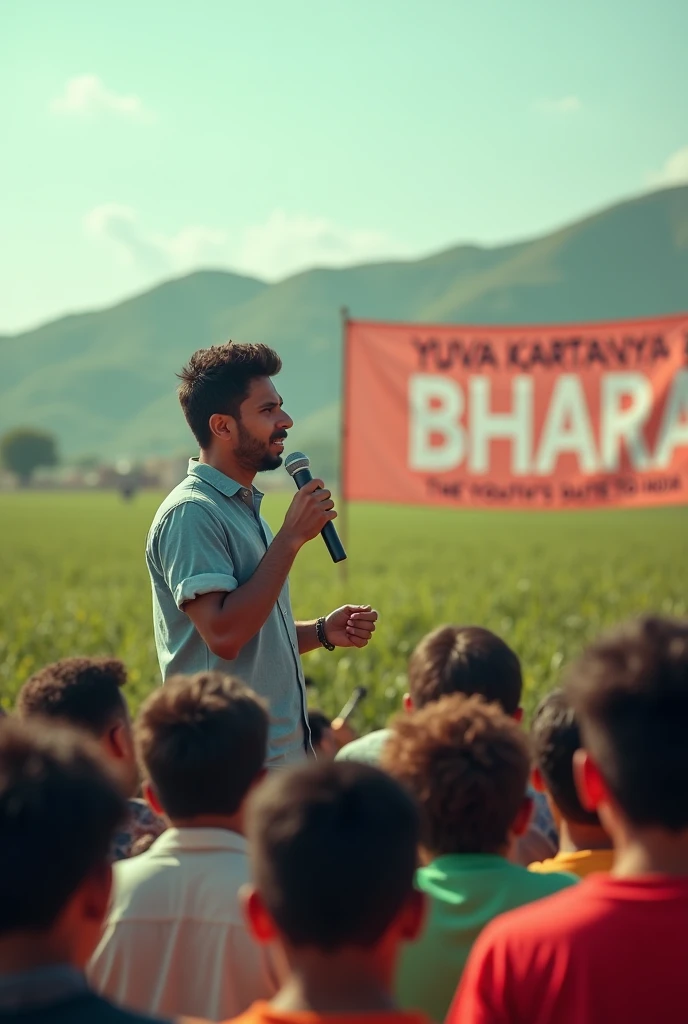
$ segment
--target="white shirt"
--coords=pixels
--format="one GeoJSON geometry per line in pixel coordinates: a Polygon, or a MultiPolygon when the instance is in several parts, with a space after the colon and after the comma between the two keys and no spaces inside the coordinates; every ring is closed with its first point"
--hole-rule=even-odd
{"type": "Polygon", "coordinates": [[[255,1001],[272,997],[278,987],[267,953],[248,935],[237,892],[249,878],[246,840],[232,831],[214,828],[168,829],[144,854],[116,864],[113,898],[104,934],[89,967],[89,979],[97,991],[133,1010],[164,1016],[190,1015],[216,1021],[230,1019],[244,1012],[255,1001]]]}

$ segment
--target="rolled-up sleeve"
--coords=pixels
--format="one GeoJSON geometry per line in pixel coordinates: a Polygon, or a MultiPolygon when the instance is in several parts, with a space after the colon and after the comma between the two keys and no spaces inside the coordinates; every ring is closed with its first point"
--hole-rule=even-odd
{"type": "Polygon", "coordinates": [[[157,539],[157,552],[160,569],[179,609],[186,603],[206,593],[234,591],[238,586],[224,528],[212,513],[197,502],[187,501],[173,508],[160,524],[157,539]]]}

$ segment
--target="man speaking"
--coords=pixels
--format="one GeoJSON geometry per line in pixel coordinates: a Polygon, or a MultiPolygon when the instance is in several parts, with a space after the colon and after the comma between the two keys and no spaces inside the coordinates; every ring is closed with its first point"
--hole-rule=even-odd
{"type": "Polygon", "coordinates": [[[346,605],[313,622],[293,622],[287,577],[299,549],[336,516],[330,493],[319,479],[311,481],[297,492],[275,537],[259,513],[263,495],[253,485],[256,473],[281,466],[285,437],[293,424],[271,379],[282,369],[279,356],[265,345],[229,343],[197,351],[182,371],[179,398],[188,423],[200,447],[200,458],[190,460],[187,476],[160,505],[147,538],[146,557],[152,584],[155,638],[163,681],[173,674],[217,670],[237,675],[268,701],[271,721],[267,762],[274,767],[302,760],[309,746],[305,686],[300,655],[322,645],[328,647],[365,647],[371,637],[378,614],[368,606],[346,605]]]}

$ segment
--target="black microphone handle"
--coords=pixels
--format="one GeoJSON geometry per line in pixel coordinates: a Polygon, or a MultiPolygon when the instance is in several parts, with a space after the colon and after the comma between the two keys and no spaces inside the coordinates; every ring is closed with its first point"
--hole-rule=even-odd
{"type": "MultiPolygon", "coordinates": [[[[347,556],[336,530],[333,521],[328,521],[320,532],[322,536],[327,548],[333,562],[337,563],[347,558],[347,556]]],[[[293,474],[293,478],[298,489],[300,489],[314,478],[312,475],[309,468],[303,468],[293,474]]]]}

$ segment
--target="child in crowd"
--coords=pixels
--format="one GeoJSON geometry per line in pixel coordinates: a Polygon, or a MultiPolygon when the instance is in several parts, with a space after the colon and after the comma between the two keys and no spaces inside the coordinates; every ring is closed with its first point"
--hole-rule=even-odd
{"type": "Polygon", "coordinates": [[[213,672],[172,679],[150,696],[142,708],[134,731],[145,780],[144,791],[155,810],[166,817],[171,827],[145,852],[116,866],[113,900],[105,931],[90,966],[90,977],[96,989],[133,1008],[161,1014],[183,1014],[215,1020],[244,1011],[254,1000],[272,995],[277,987],[269,959],[247,932],[237,894],[249,877],[244,826],[244,801],[263,776],[269,721],[263,702],[237,680],[213,672]]]}
{"type": "Polygon", "coordinates": [[[536,875],[507,859],[513,845],[528,826],[532,802],[526,794],[530,767],[528,738],[515,720],[494,704],[488,704],[479,696],[447,696],[412,714],[397,717],[383,753],[382,766],[416,796],[421,810],[422,866],[417,873],[416,885],[429,899],[429,919],[421,939],[403,951],[396,979],[396,992],[401,1006],[422,1010],[435,1021],[443,1022],[471,947],[484,926],[498,914],[549,895],[576,882],[573,876],[561,874],[536,875]]]}
{"type": "MultiPolygon", "coordinates": [[[[488,703],[497,703],[504,712],[518,722],[522,719],[521,699],[523,683],[520,661],[514,651],[497,635],[482,627],[444,625],[426,635],[415,648],[409,660],[408,673],[409,693],[404,696],[404,709],[408,712],[422,708],[448,694],[481,695],[488,703]]],[[[558,837],[545,796],[531,788],[529,792],[533,805],[533,814],[524,833],[513,848],[513,859],[524,865],[553,856],[558,848],[558,837]]],[[[345,746],[337,756],[337,760],[350,760],[379,765],[384,747],[391,734],[388,728],[367,735],[345,746]]]]}
{"type": "Polygon", "coordinates": [[[29,679],[20,690],[16,704],[17,713],[21,719],[36,718],[51,719],[84,730],[94,737],[118,778],[124,794],[128,799],[128,814],[113,842],[112,859],[119,860],[130,856],[136,839],[145,834],[160,835],[166,826],[163,820],[151,810],[144,800],[138,799],[139,777],[135,754],[130,715],[122,690],[127,680],[126,668],[120,660],[109,658],[72,657],[46,666],[29,679]]]}
{"type": "Polygon", "coordinates": [[[616,849],[612,874],[593,874],[572,890],[503,916],[486,928],[473,950],[447,1022],[454,1024],[605,1024],[613,1021],[636,1024],[688,1020],[688,755],[688,623],[647,617],[626,626],[592,644],[568,672],[566,692],[579,720],[584,748],[575,754],[575,768],[584,806],[597,812],[616,849]]]}
{"type": "Polygon", "coordinates": [[[560,837],[560,850],[554,858],[531,864],[529,870],[541,873],[556,871],[571,872],[582,878],[594,872],[611,870],[614,855],[610,838],[601,825],[597,813],[583,808],[577,792],[574,777],[574,757],[581,744],[580,733],[575,713],[563,689],[557,689],[544,698],[537,709],[531,727],[531,738],[535,760],[533,780],[536,789],[546,794],[560,837]]]}
{"type": "Polygon", "coordinates": [[[0,1021],[7,1024],[153,1024],[151,1020],[118,1008],[90,991],[82,972],[100,935],[111,883],[110,849],[115,830],[126,814],[126,803],[94,741],[71,730],[5,718],[0,724],[0,1021]]]}
{"type": "Polygon", "coordinates": [[[239,1019],[244,1024],[422,1024],[424,1017],[397,1011],[391,990],[400,944],[416,937],[422,924],[423,898],[412,888],[419,834],[417,809],[409,795],[383,772],[357,763],[322,763],[273,774],[252,800],[248,822],[254,887],[247,896],[246,913],[255,937],[263,943],[278,942],[290,971],[281,992],[269,1003],[258,1003],[239,1019]]]}

